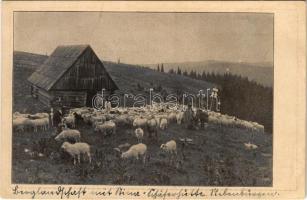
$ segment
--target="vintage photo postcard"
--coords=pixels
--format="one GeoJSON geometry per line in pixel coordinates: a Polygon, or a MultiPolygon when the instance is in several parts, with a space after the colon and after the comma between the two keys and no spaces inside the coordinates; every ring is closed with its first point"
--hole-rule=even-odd
{"type": "Polygon", "coordinates": [[[306,75],[305,2],[174,2],[117,2],[75,2],[8,1],[2,3],[1,144],[1,196],[6,198],[67,199],[270,199],[304,198],[305,193],[306,75]]]}

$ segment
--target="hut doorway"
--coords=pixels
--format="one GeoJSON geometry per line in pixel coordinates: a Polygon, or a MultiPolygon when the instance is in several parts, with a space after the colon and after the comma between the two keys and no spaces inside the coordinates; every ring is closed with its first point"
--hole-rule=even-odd
{"type": "Polygon", "coordinates": [[[97,91],[90,90],[92,91],[87,91],[87,95],[86,106],[89,107],[93,107],[93,101],[94,97],[97,93],[97,91]]]}

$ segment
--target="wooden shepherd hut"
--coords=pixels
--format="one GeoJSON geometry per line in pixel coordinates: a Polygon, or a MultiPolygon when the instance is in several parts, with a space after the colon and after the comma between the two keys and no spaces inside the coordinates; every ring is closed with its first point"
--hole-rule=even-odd
{"type": "Polygon", "coordinates": [[[92,101],[92,97],[103,89],[105,89],[104,93],[112,94],[118,88],[114,81],[113,81],[100,60],[89,45],[70,45],[66,46],[58,46],[42,65],[28,78],[31,88],[31,94],[36,98],[48,106],[56,104],[72,107],[90,106],[92,101]]]}

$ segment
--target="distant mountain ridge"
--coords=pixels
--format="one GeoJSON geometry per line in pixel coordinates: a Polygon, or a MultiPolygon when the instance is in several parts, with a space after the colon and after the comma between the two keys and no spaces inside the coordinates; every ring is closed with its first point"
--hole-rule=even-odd
{"type": "MultiPolygon", "coordinates": [[[[166,72],[173,68],[176,71],[179,66],[182,72],[185,71],[189,72],[193,70],[201,74],[204,70],[206,73],[213,73],[220,74],[229,73],[233,74],[240,75],[265,86],[273,87],[273,63],[266,62],[262,63],[256,63],[234,62],[219,61],[211,60],[205,61],[192,62],[172,63],[163,63],[164,69],[166,72]]],[[[148,65],[144,65],[151,68],[156,69],[158,64],[150,64],[148,65]]]]}

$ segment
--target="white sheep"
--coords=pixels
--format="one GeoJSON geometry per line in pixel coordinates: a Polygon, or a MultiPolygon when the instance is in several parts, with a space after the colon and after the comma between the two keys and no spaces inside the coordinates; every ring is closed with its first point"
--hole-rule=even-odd
{"type": "Polygon", "coordinates": [[[135,135],[139,143],[141,142],[143,138],[144,132],[142,128],[137,128],[135,131],[135,135]]]}
{"type": "Polygon", "coordinates": [[[146,159],[147,146],[145,144],[141,143],[134,145],[130,147],[128,151],[122,153],[121,156],[122,159],[128,159],[135,158],[133,159],[139,160],[139,157],[142,157],[143,161],[143,165],[144,163],[145,165],[146,159]]]}
{"type": "Polygon", "coordinates": [[[111,121],[107,121],[102,124],[98,124],[95,128],[94,131],[96,132],[100,132],[104,134],[105,135],[109,135],[111,131],[111,134],[115,134],[116,132],[116,125],[113,121],[109,120],[111,121]]]}
{"type": "Polygon", "coordinates": [[[160,148],[164,151],[171,154],[177,154],[176,143],[176,141],[172,140],[168,141],[167,143],[163,144],[161,144],[160,148]]]}
{"type": "Polygon", "coordinates": [[[168,121],[169,123],[176,122],[177,119],[176,114],[175,112],[171,112],[168,116],[167,119],[168,117],[168,121]]]}
{"type": "Polygon", "coordinates": [[[157,119],[156,119],[152,116],[151,115],[151,119],[147,120],[147,130],[150,138],[153,134],[154,136],[157,140],[158,136],[158,123],[157,119]]]}
{"type": "Polygon", "coordinates": [[[119,126],[126,126],[130,124],[130,122],[127,115],[117,115],[119,116],[115,117],[114,122],[119,126]]]}
{"type": "Polygon", "coordinates": [[[233,120],[229,118],[227,118],[227,117],[222,115],[219,119],[220,126],[221,125],[231,127],[235,125],[234,120],[233,120]]]}
{"type": "Polygon", "coordinates": [[[70,114],[77,113],[78,115],[82,115],[90,112],[89,109],[90,108],[84,107],[80,108],[75,108],[70,110],[70,114]]]}
{"type": "Polygon", "coordinates": [[[30,115],[28,114],[23,114],[18,112],[14,112],[13,115],[13,119],[20,118],[26,118],[30,115]]]}
{"type": "Polygon", "coordinates": [[[80,163],[80,155],[82,154],[86,154],[88,156],[89,162],[90,163],[91,163],[91,159],[90,146],[86,143],[78,143],[72,144],[68,142],[64,142],[61,147],[66,152],[72,156],[74,160],[74,166],[76,163],[76,156],[78,160],[79,165],[80,163]]]}
{"type": "Polygon", "coordinates": [[[37,118],[39,119],[30,120],[30,124],[31,124],[34,130],[34,132],[37,132],[39,129],[45,131],[49,129],[49,118],[37,118]]]}
{"type": "Polygon", "coordinates": [[[160,129],[162,130],[166,130],[168,126],[168,122],[166,118],[161,118],[160,123],[160,129]]]}
{"type": "Polygon", "coordinates": [[[247,121],[241,120],[241,125],[244,126],[242,127],[252,131],[256,130],[255,129],[255,128],[252,123],[251,123],[247,121]]]}
{"type": "Polygon", "coordinates": [[[31,123],[30,119],[23,117],[16,117],[18,118],[14,118],[13,121],[13,128],[14,130],[23,132],[27,126],[31,125],[31,123]]]}
{"type": "Polygon", "coordinates": [[[102,122],[103,124],[106,120],[106,117],[100,114],[99,115],[93,116],[90,117],[90,121],[93,127],[95,127],[95,123],[98,122],[102,122]]]}
{"type": "Polygon", "coordinates": [[[68,129],[64,130],[55,137],[55,140],[58,141],[72,139],[76,142],[79,142],[81,139],[81,134],[78,130],[72,129],[68,129]]]}
{"type": "Polygon", "coordinates": [[[166,143],[161,145],[160,148],[164,151],[169,155],[170,163],[173,157],[174,160],[177,155],[176,141],[172,140],[171,140],[166,143]]]}
{"type": "Polygon", "coordinates": [[[256,122],[252,122],[252,123],[254,127],[257,132],[264,133],[264,126],[260,124],[259,124],[256,122]]]}
{"type": "Polygon", "coordinates": [[[146,119],[141,116],[142,117],[139,117],[135,119],[134,119],[133,123],[133,127],[139,127],[144,128],[145,127],[147,123],[147,119],[146,119]]]}
{"type": "Polygon", "coordinates": [[[63,118],[63,122],[64,122],[68,125],[69,125],[73,128],[75,128],[75,117],[72,113],[71,115],[69,115],[63,118]]]}
{"type": "Polygon", "coordinates": [[[48,118],[49,120],[49,114],[47,113],[35,113],[37,114],[29,115],[30,118],[37,119],[48,118]]]}
{"type": "Polygon", "coordinates": [[[220,125],[220,121],[218,117],[213,115],[209,115],[208,120],[208,122],[216,125],[220,125]]]}

